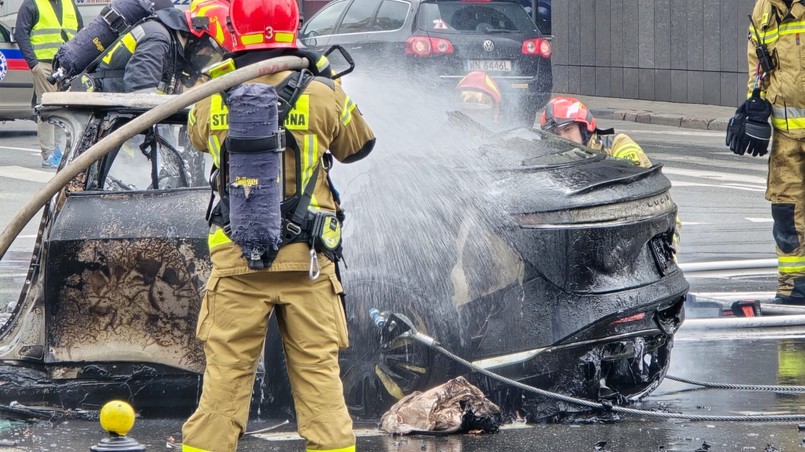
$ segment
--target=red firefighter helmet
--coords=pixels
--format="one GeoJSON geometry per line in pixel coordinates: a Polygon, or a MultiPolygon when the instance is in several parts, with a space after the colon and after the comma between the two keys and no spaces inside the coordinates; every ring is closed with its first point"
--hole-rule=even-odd
{"type": "Polygon", "coordinates": [[[267,49],[288,48],[297,49],[296,41],[299,22],[299,12],[296,0],[232,0],[229,13],[234,41],[232,51],[261,50],[267,49]]]}
{"type": "Polygon", "coordinates": [[[499,116],[502,98],[499,86],[495,80],[482,71],[473,71],[468,74],[459,81],[456,87],[462,106],[473,109],[479,109],[490,108],[495,110],[495,119],[499,116]]]}
{"type": "Polygon", "coordinates": [[[204,33],[208,34],[220,47],[227,51],[232,51],[235,44],[232,34],[227,25],[230,3],[225,0],[193,0],[187,13],[192,34],[197,37],[201,37],[204,33]]]}
{"type": "Polygon", "coordinates": [[[542,130],[553,131],[558,127],[574,122],[583,124],[588,132],[594,132],[596,129],[596,123],[592,114],[586,106],[576,98],[568,97],[555,97],[548,102],[542,114],[540,123],[542,130]]]}

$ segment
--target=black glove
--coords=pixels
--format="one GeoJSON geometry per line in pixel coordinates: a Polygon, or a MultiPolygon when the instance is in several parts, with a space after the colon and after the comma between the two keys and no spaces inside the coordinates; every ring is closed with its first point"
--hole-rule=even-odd
{"type": "Polygon", "coordinates": [[[747,151],[753,156],[764,156],[768,151],[768,144],[771,138],[772,129],[769,123],[769,118],[772,112],[771,104],[760,97],[760,89],[756,88],[753,92],[751,97],[736,110],[734,117],[730,119],[727,129],[726,144],[735,154],[744,155],[747,151]]]}

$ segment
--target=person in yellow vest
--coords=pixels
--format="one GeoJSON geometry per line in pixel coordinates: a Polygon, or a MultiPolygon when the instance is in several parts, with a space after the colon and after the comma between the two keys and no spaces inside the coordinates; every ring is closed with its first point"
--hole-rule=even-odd
{"type": "MultiPolygon", "coordinates": [[[[376,138],[354,101],[332,79],[322,75],[315,59],[308,59],[308,71],[284,71],[260,76],[234,90],[275,91],[276,95],[251,99],[252,112],[261,112],[269,105],[282,105],[276,117],[285,130],[280,140],[276,135],[252,140],[242,139],[245,104],[219,94],[196,103],[188,115],[188,130],[194,149],[209,152],[218,171],[212,176],[217,202],[209,212],[210,232],[208,242],[213,267],[199,313],[197,336],[204,344],[206,363],[199,406],[182,427],[182,452],[233,452],[246,429],[256,370],[262,352],[270,315],[275,314],[283,343],[299,435],[305,439],[307,451],[355,452],[355,438],[340,379],[339,350],[348,345],[348,330],[341,297],[343,293],[336,266],[341,254],[341,225],[340,196],[331,183],[328,171],[335,162],[353,163],[371,154],[376,138]],[[231,174],[256,168],[270,168],[263,160],[244,163],[244,153],[262,159],[268,153],[255,150],[283,148],[281,163],[274,162],[274,169],[285,168],[275,180],[280,189],[254,175],[238,177],[231,174]],[[281,224],[281,240],[260,253],[243,242],[244,235],[271,219],[281,224]],[[242,221],[251,187],[260,187],[251,196],[249,206],[255,206],[257,199],[268,200],[268,190],[278,190],[258,218],[242,221]]],[[[297,0],[232,0],[225,20],[210,20],[209,32],[233,57],[208,71],[211,77],[274,57],[300,54],[296,41],[299,18],[297,0]],[[227,25],[218,34],[217,24],[227,25]]],[[[266,355],[267,364],[282,358],[266,355]]],[[[200,16],[203,9],[192,8],[200,16]]]]}
{"type": "MultiPolygon", "coordinates": [[[[74,0],[23,0],[16,19],[15,38],[23,56],[32,72],[36,102],[41,104],[41,97],[44,92],[57,91],[56,86],[47,80],[52,71],[51,61],[60,47],[77,33],[83,26],[82,18],[78,11],[74,0]]],[[[40,144],[43,167],[57,167],[60,162],[60,153],[56,150],[54,125],[38,121],[38,137],[40,144]]]]}
{"type": "Polygon", "coordinates": [[[758,0],[751,15],[747,53],[749,70],[747,101],[740,106],[727,131],[727,144],[734,153],[741,155],[764,156],[768,151],[768,145],[771,140],[771,150],[769,154],[766,199],[770,201],[778,266],[776,301],[787,304],[805,305],[805,164],[805,59],[803,50],[805,35],[805,3],[801,0],[758,0]]]}

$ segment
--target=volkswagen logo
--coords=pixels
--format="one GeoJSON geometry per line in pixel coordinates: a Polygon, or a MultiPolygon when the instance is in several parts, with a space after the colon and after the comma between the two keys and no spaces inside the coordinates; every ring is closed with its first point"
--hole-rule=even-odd
{"type": "Polygon", "coordinates": [[[494,47],[494,43],[490,40],[485,40],[483,43],[483,48],[486,52],[490,52],[494,51],[495,45],[494,47]]]}

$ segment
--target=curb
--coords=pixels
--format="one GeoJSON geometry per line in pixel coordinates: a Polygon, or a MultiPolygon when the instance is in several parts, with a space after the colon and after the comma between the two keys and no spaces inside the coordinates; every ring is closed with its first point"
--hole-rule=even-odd
{"type": "Polygon", "coordinates": [[[595,117],[614,120],[628,121],[640,123],[669,126],[692,129],[705,130],[725,131],[730,118],[706,118],[673,114],[667,114],[641,110],[628,110],[590,109],[595,117]]]}

